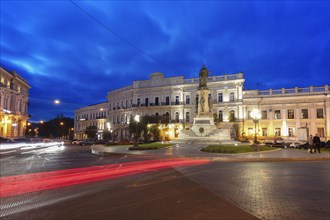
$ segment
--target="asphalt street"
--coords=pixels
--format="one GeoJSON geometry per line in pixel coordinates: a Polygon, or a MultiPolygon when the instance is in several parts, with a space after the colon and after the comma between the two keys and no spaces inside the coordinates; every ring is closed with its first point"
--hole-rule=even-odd
{"type": "MultiPolygon", "coordinates": [[[[258,162],[217,159],[213,154],[208,163],[199,165],[175,167],[158,170],[152,169],[124,176],[93,182],[5,197],[1,198],[0,206],[2,219],[329,219],[330,213],[329,185],[330,179],[330,165],[329,160],[323,160],[326,154],[316,156],[322,160],[305,161],[302,156],[296,157],[302,159],[285,162],[270,162],[264,161],[258,162]]],[[[171,148],[150,152],[146,155],[140,152],[132,154],[118,153],[124,151],[125,147],[112,148],[115,153],[97,154],[91,154],[91,147],[68,146],[63,149],[55,148],[55,150],[43,149],[16,155],[1,156],[0,161],[1,178],[23,174],[32,174],[77,168],[96,167],[151,161],[166,157],[180,157],[174,151],[189,152],[195,157],[201,157],[197,151],[201,145],[193,145],[191,149],[184,145],[175,146],[171,148]]],[[[284,151],[286,155],[295,153],[304,155],[302,150],[284,151]]],[[[237,158],[261,157],[257,154],[242,156],[237,158]]],[[[272,154],[276,156],[282,151],[277,151],[272,154]]],[[[312,157],[308,154],[306,158],[312,157]]]]}

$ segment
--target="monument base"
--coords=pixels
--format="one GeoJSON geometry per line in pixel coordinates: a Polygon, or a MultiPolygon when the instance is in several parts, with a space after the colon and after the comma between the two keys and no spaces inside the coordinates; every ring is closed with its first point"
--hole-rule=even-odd
{"type": "Polygon", "coordinates": [[[194,118],[193,127],[192,125],[191,130],[181,130],[179,134],[178,140],[183,142],[206,143],[230,144],[234,144],[239,142],[236,141],[231,139],[230,133],[230,129],[226,128],[220,129],[218,129],[214,123],[214,119],[211,117],[206,117],[206,115],[199,115],[198,117],[194,118]]]}

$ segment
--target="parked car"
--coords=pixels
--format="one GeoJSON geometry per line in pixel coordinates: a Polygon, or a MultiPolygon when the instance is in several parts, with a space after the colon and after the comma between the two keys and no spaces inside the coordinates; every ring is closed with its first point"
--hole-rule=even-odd
{"type": "Polygon", "coordinates": [[[330,148],[330,141],[329,139],[326,143],[325,149],[326,148],[330,148]]]}
{"type": "Polygon", "coordinates": [[[80,144],[84,141],[82,140],[74,140],[70,143],[73,144],[80,144]]]}
{"type": "Polygon", "coordinates": [[[79,144],[82,145],[93,145],[94,143],[94,141],[92,140],[84,140],[79,144]]]}
{"type": "Polygon", "coordinates": [[[299,146],[304,144],[306,142],[297,141],[292,143],[288,146],[291,148],[298,148],[299,146]]]}
{"type": "Polygon", "coordinates": [[[11,139],[0,137],[0,143],[12,143],[13,141],[11,139]]]}
{"type": "Polygon", "coordinates": [[[309,145],[307,141],[306,143],[302,144],[297,147],[299,149],[308,149],[309,147],[309,145]]]}

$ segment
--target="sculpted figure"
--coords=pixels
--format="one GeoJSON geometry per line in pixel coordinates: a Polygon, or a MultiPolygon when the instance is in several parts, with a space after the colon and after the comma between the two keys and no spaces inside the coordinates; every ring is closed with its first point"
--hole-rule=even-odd
{"type": "Polygon", "coordinates": [[[200,103],[201,101],[200,105],[201,103],[201,112],[204,112],[205,99],[203,94],[201,94],[201,98],[200,103]]]}
{"type": "Polygon", "coordinates": [[[202,89],[207,88],[208,71],[206,67],[205,68],[205,64],[200,71],[199,76],[199,89],[202,89]]]}

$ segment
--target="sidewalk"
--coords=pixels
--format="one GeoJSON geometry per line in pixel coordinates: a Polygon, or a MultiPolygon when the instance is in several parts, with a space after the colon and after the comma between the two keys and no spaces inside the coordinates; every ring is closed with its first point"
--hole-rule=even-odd
{"type": "Polygon", "coordinates": [[[199,144],[188,144],[182,143],[178,144],[174,143],[173,145],[167,148],[160,149],[156,150],[134,151],[127,150],[131,146],[113,146],[107,147],[103,145],[95,145],[91,146],[92,153],[97,154],[102,154],[111,153],[122,154],[141,155],[159,157],[185,157],[202,159],[206,159],[218,161],[235,161],[252,162],[256,161],[263,162],[269,161],[267,162],[292,161],[309,161],[330,160],[330,152],[326,152],[321,149],[321,153],[317,153],[311,154],[306,151],[308,150],[294,149],[289,148],[285,149],[281,149],[279,148],[272,151],[260,152],[256,152],[237,154],[229,154],[211,153],[201,152],[200,149],[207,145],[199,144]]]}

